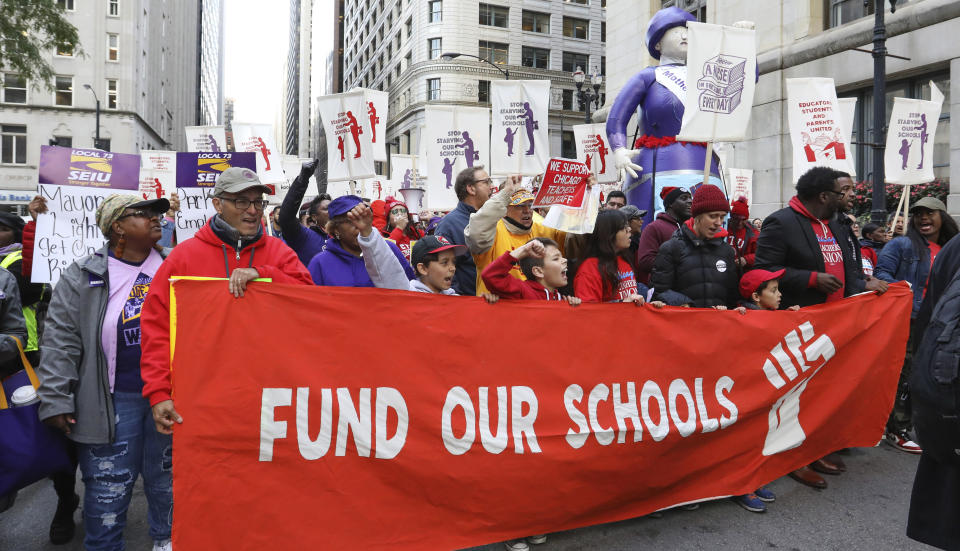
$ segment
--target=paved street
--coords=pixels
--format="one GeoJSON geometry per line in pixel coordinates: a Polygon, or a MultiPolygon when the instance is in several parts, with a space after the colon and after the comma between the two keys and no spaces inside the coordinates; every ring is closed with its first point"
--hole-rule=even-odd
{"type": "MultiPolygon", "coordinates": [[[[764,515],[750,513],[727,500],[705,504],[697,511],[670,511],[659,519],[643,518],[552,534],[545,545],[537,547],[538,551],[597,549],[623,550],[646,549],[668,550],[719,549],[751,550],[756,549],[813,550],[912,550],[933,549],[907,539],[904,534],[910,493],[917,457],[898,452],[885,444],[877,448],[853,450],[845,459],[849,472],[838,477],[829,477],[830,489],[818,491],[800,485],[788,478],[779,479],[769,486],[777,495],[777,500],[764,515]]],[[[50,482],[42,482],[23,490],[13,508],[0,516],[0,551],[82,550],[82,528],[71,545],[58,547],[49,544],[47,537],[48,523],[55,507],[55,496],[50,482]]],[[[138,483],[128,521],[127,548],[133,551],[149,550],[144,495],[138,483]]],[[[494,551],[502,549],[497,543],[475,549],[494,551]]]]}

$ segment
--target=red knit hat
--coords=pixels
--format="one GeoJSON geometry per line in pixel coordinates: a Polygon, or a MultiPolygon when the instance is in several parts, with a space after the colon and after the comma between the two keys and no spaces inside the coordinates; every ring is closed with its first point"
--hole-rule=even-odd
{"type": "Polygon", "coordinates": [[[723,191],[718,187],[711,184],[706,184],[697,189],[693,196],[691,212],[693,216],[709,212],[721,211],[726,212],[730,212],[730,207],[725,196],[723,191]]]}
{"type": "Polygon", "coordinates": [[[672,186],[667,186],[661,189],[660,194],[664,207],[667,207],[683,194],[689,192],[687,188],[672,186]]]}
{"type": "Polygon", "coordinates": [[[391,196],[388,196],[385,201],[384,212],[385,216],[389,216],[390,211],[397,206],[401,206],[409,212],[407,205],[403,202],[391,196]]]}
{"type": "Polygon", "coordinates": [[[746,198],[741,196],[737,199],[731,204],[731,215],[739,217],[745,219],[749,218],[749,207],[746,198]]]}

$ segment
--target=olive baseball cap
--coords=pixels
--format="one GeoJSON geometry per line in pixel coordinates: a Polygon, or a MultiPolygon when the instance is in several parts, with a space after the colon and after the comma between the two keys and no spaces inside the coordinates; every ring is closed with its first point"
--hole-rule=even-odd
{"type": "Polygon", "coordinates": [[[232,167],[223,171],[217,178],[214,190],[214,196],[218,196],[224,193],[238,193],[251,188],[258,188],[265,193],[271,193],[271,189],[260,181],[255,171],[247,168],[236,167],[232,167]]]}
{"type": "Polygon", "coordinates": [[[943,202],[933,197],[928,196],[922,198],[916,202],[910,205],[909,211],[912,212],[919,208],[925,208],[931,210],[940,210],[946,212],[947,208],[943,202]]]}
{"type": "Polygon", "coordinates": [[[169,201],[164,198],[144,200],[134,194],[112,194],[105,199],[97,209],[96,214],[97,225],[105,237],[109,238],[112,224],[119,219],[127,208],[143,209],[162,214],[167,212],[170,207],[169,201]]]}

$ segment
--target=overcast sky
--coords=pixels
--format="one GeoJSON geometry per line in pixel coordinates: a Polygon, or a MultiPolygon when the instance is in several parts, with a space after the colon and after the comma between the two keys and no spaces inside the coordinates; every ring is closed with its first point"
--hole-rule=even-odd
{"type": "Polygon", "coordinates": [[[261,0],[225,0],[224,31],[224,97],[236,99],[234,120],[240,122],[263,123],[275,124],[276,115],[282,104],[283,68],[288,49],[288,32],[289,20],[288,1],[265,2],[261,0]]]}

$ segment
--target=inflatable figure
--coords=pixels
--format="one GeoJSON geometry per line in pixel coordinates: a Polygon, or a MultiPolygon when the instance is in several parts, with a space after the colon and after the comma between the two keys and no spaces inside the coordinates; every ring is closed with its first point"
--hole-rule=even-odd
{"type": "MultiPolygon", "coordinates": [[[[608,115],[606,129],[616,168],[621,172],[623,187],[629,203],[647,211],[644,223],[650,223],[658,211],[663,211],[659,198],[660,189],[667,186],[686,187],[692,192],[703,180],[706,150],[706,143],[677,142],[685,107],[684,102],[686,96],[687,22],[697,20],[691,13],[675,7],[659,10],[650,20],[646,35],[647,48],[650,55],[660,61],[659,65],[645,68],[631,78],[619,93],[608,115]],[[636,111],[642,135],[632,144],[628,143],[627,123],[636,111]]],[[[718,157],[713,154],[710,169],[710,183],[722,187],[718,157]]]]}

